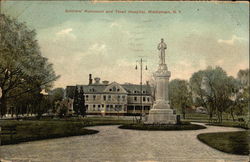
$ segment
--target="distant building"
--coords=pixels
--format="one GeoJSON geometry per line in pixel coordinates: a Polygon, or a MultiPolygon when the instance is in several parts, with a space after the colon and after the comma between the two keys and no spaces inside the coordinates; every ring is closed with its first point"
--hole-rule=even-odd
{"type": "Polygon", "coordinates": [[[196,113],[208,114],[206,113],[208,113],[206,108],[205,108],[201,106],[196,108],[196,113]]]}
{"type": "Polygon", "coordinates": [[[237,79],[239,80],[243,87],[245,87],[245,88],[249,86],[249,69],[244,69],[246,70],[239,70],[239,72],[237,74],[237,79]]]}
{"type": "Polygon", "coordinates": [[[144,113],[148,113],[153,103],[152,99],[151,88],[149,84],[144,85],[140,85],[130,84],[119,84],[115,82],[110,83],[107,81],[100,82],[100,78],[94,78],[95,82],[93,84],[91,73],[89,79],[89,83],[90,84],[86,85],[66,86],[65,97],[73,100],[75,88],[77,86],[79,90],[82,86],[84,91],[86,110],[87,108],[87,114],[105,114],[109,115],[116,114],[130,115],[135,114],[140,114],[143,108],[144,113]],[[140,92],[142,87],[142,93],[140,92]]]}

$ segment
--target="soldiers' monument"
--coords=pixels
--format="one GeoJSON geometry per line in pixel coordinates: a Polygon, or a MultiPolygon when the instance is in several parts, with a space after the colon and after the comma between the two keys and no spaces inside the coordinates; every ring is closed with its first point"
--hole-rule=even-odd
{"type": "Polygon", "coordinates": [[[171,75],[171,72],[169,71],[165,62],[165,51],[167,47],[166,43],[164,43],[164,39],[161,39],[161,41],[158,45],[158,49],[160,54],[160,60],[159,64],[158,69],[154,74],[154,77],[156,81],[156,86],[155,101],[153,107],[149,112],[149,114],[148,119],[146,123],[151,124],[175,124],[176,122],[176,115],[173,114],[173,110],[171,109],[170,108],[169,102],[168,89],[169,79],[171,75]]]}

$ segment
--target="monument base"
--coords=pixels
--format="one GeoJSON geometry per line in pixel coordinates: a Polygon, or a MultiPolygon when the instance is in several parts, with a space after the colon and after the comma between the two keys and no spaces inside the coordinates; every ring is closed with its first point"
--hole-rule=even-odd
{"type": "Polygon", "coordinates": [[[176,124],[176,115],[173,114],[173,110],[171,109],[151,109],[149,112],[149,114],[146,122],[144,123],[147,124],[176,124]]]}

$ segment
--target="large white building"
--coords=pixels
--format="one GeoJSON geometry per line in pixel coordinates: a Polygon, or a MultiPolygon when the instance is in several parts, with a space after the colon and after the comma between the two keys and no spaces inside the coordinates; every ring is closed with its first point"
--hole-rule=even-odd
{"type": "MultiPolygon", "coordinates": [[[[151,88],[149,84],[142,85],[128,84],[119,84],[115,82],[110,83],[107,81],[100,82],[100,78],[94,78],[95,82],[92,83],[91,73],[90,75],[89,80],[89,85],[77,85],[79,91],[81,86],[84,92],[85,100],[85,105],[87,110],[87,114],[118,114],[116,113],[127,115],[137,114],[144,113],[148,113],[153,104],[153,100],[151,92],[151,88]]],[[[76,86],[66,86],[66,92],[65,97],[70,99],[74,99],[74,93],[76,86]]]]}

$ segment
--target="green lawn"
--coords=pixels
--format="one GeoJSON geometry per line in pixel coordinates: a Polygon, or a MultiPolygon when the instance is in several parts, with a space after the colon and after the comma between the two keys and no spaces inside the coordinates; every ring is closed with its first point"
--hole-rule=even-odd
{"type": "MultiPolygon", "coordinates": [[[[235,120],[234,122],[231,118],[227,119],[228,115],[229,114],[224,114],[223,117],[223,122],[221,123],[216,122],[216,117],[213,117],[213,119],[211,122],[208,118],[208,116],[207,114],[191,113],[192,114],[187,114],[185,119],[182,119],[182,121],[196,122],[205,123],[209,123],[208,125],[220,126],[231,127],[236,127],[240,128],[249,129],[247,123],[248,122],[240,121],[235,120]]],[[[241,117],[239,116],[237,117],[236,118],[236,119],[241,117]]]]}
{"type": "Polygon", "coordinates": [[[20,121],[14,120],[0,120],[0,124],[2,128],[1,135],[1,144],[3,145],[10,144],[14,144],[22,142],[38,140],[44,139],[64,137],[80,135],[84,135],[98,133],[98,131],[83,128],[87,126],[104,125],[112,125],[127,124],[132,122],[127,120],[122,120],[115,118],[101,118],[95,117],[97,118],[89,118],[79,119],[75,118],[61,119],[54,119],[32,120],[24,120],[20,121]]]}
{"type": "Polygon", "coordinates": [[[211,147],[224,152],[229,153],[241,155],[249,155],[249,144],[248,146],[249,140],[248,131],[240,131],[236,132],[227,132],[213,133],[209,133],[199,134],[197,137],[198,139],[211,147]]]}
{"type": "Polygon", "coordinates": [[[7,122],[2,122],[1,125],[2,129],[1,136],[1,144],[3,145],[10,144],[14,144],[22,142],[38,140],[45,139],[63,137],[80,135],[84,135],[98,133],[98,131],[86,129],[85,130],[82,124],[78,122],[74,122],[54,121],[9,121],[7,122]]]}
{"type": "Polygon", "coordinates": [[[238,128],[249,129],[247,123],[245,122],[231,121],[224,121],[221,123],[208,123],[207,125],[219,126],[230,127],[237,127],[238,128]]]}

